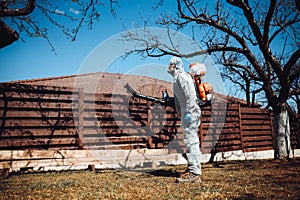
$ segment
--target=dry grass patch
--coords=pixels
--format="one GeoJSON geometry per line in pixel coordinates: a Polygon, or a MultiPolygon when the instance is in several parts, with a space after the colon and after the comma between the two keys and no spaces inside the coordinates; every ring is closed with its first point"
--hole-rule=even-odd
{"type": "Polygon", "coordinates": [[[152,172],[109,170],[96,170],[96,172],[84,171],[51,172],[45,173],[24,173],[12,174],[7,178],[1,178],[0,183],[0,190],[1,194],[0,199],[68,199],[169,199],[257,199],[299,199],[300,195],[300,159],[295,159],[288,162],[284,162],[272,160],[226,162],[210,164],[203,164],[203,183],[174,183],[180,172],[184,171],[185,166],[169,166],[152,172]]]}

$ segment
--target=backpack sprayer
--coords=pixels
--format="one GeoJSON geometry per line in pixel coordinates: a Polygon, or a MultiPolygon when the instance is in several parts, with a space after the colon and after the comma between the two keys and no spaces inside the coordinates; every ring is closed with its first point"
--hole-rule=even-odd
{"type": "MultiPolygon", "coordinates": [[[[213,101],[213,97],[212,93],[213,91],[213,87],[208,82],[202,83],[202,80],[206,73],[206,69],[204,64],[198,63],[194,63],[190,65],[190,67],[189,74],[193,77],[194,77],[195,84],[195,88],[197,93],[198,99],[198,106],[203,107],[211,105],[213,101]]],[[[141,94],[136,92],[128,83],[124,86],[126,88],[129,93],[133,96],[137,98],[148,100],[156,103],[160,103],[161,105],[168,106],[175,108],[175,106],[174,97],[170,97],[166,89],[165,88],[162,92],[162,99],[158,98],[141,94]]]]}
{"type": "MultiPolygon", "coordinates": [[[[164,106],[169,106],[175,108],[175,106],[174,97],[170,97],[166,89],[162,91],[162,99],[154,97],[141,94],[137,92],[127,83],[124,87],[125,87],[130,94],[134,97],[147,100],[153,102],[158,103],[164,106]]],[[[205,102],[199,99],[199,101],[198,103],[200,107],[203,107],[211,105],[212,101],[207,101],[205,102]]]]}
{"type": "Polygon", "coordinates": [[[203,79],[206,74],[206,69],[205,65],[197,62],[190,65],[189,73],[194,79],[195,87],[199,102],[197,103],[200,105],[204,104],[209,103],[211,104],[213,100],[213,94],[212,96],[213,89],[212,85],[210,83],[206,82],[202,83],[202,81],[203,79]]]}
{"type": "Polygon", "coordinates": [[[138,93],[127,83],[124,87],[125,87],[130,94],[134,97],[151,101],[156,103],[160,103],[161,105],[175,107],[174,98],[169,96],[166,89],[162,91],[162,99],[150,96],[145,95],[138,93]]]}

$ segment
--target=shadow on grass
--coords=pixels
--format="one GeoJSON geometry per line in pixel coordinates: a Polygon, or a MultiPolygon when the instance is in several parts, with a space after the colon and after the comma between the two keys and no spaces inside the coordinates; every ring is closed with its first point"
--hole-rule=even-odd
{"type": "Polygon", "coordinates": [[[170,177],[179,177],[180,175],[180,173],[174,170],[170,169],[169,170],[159,169],[161,170],[157,170],[153,171],[147,173],[154,176],[170,177]]]}

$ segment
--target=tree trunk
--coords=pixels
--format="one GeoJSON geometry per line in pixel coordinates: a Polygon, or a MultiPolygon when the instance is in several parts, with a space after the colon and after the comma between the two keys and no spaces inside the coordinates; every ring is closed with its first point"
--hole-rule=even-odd
{"type": "Polygon", "coordinates": [[[300,100],[297,100],[297,113],[300,114],[300,100]]]}
{"type": "Polygon", "coordinates": [[[17,38],[19,37],[17,32],[9,27],[1,20],[0,21],[0,49],[9,45],[19,39],[17,38]]]}
{"type": "Polygon", "coordinates": [[[274,158],[277,159],[289,159],[290,154],[291,150],[290,137],[290,130],[289,117],[287,108],[286,104],[281,104],[274,109],[274,158]]]}
{"type": "Polygon", "coordinates": [[[250,89],[250,82],[246,81],[246,95],[247,107],[250,107],[251,104],[250,99],[250,92],[251,94],[250,89]]]}

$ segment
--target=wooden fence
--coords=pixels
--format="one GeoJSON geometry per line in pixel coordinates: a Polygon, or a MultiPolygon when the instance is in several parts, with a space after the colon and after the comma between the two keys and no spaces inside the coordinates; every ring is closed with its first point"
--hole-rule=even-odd
{"type": "MultiPolygon", "coordinates": [[[[99,149],[140,149],[145,148],[150,149],[167,148],[171,151],[179,152],[183,150],[182,133],[180,126],[180,119],[171,107],[166,108],[156,104],[124,95],[100,94],[89,94],[77,89],[61,87],[39,86],[16,84],[1,84],[0,97],[0,150],[39,150],[43,149],[52,150],[58,149],[62,150],[99,149]]],[[[243,150],[243,152],[266,150],[273,150],[273,113],[265,109],[244,107],[239,104],[217,102],[211,107],[202,108],[202,117],[199,129],[202,153],[212,153],[236,150],[243,150]]],[[[299,120],[292,118],[291,123],[291,143],[293,149],[299,148],[299,120]]]]}

